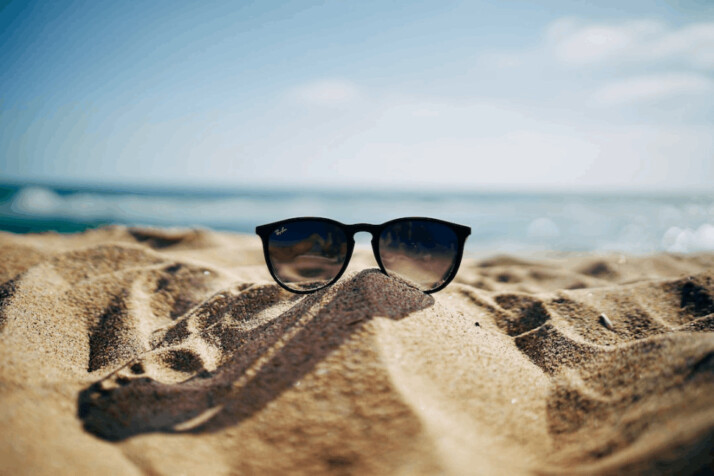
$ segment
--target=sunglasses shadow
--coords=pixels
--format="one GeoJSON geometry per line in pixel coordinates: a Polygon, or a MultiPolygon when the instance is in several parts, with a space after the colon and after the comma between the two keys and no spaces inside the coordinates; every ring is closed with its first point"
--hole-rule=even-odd
{"type": "Polygon", "coordinates": [[[210,299],[171,326],[151,351],[130,361],[126,365],[80,392],[78,396],[78,414],[86,430],[106,440],[117,441],[147,432],[186,433],[214,432],[248,419],[293,386],[375,316],[400,319],[434,304],[434,298],[374,269],[368,269],[342,279],[333,286],[312,294],[299,296],[288,294],[276,285],[254,286],[231,295],[227,292],[210,299]],[[209,347],[213,352],[198,351],[209,347]]]}

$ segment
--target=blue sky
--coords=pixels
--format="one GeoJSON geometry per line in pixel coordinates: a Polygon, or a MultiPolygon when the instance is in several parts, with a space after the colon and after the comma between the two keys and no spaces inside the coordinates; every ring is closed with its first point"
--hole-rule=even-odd
{"type": "Polygon", "coordinates": [[[710,190],[714,179],[714,1],[548,2],[386,2],[186,2],[176,1],[124,2],[0,2],[0,143],[0,178],[101,183],[282,186],[307,185],[488,188],[710,190]]]}

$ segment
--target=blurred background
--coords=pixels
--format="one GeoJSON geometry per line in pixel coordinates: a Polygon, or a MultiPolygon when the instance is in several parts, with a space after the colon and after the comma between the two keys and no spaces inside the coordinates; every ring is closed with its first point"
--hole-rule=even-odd
{"type": "Polygon", "coordinates": [[[714,251],[714,3],[708,0],[628,1],[416,1],[126,2],[82,1],[40,2],[11,0],[0,5],[0,229],[15,232],[57,231],[72,232],[112,223],[166,226],[197,226],[251,233],[256,225],[294,216],[325,216],[348,222],[379,222],[406,215],[434,216],[472,226],[469,249],[490,252],[568,251],[679,252],[714,251]]]}

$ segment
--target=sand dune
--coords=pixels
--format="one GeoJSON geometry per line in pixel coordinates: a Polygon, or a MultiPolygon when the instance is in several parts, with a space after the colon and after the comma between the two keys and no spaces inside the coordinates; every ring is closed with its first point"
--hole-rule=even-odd
{"type": "Polygon", "coordinates": [[[0,235],[0,474],[316,474],[613,474],[632,473],[705,474],[714,470],[714,255],[606,256],[565,256],[529,260],[506,256],[466,261],[455,282],[438,294],[426,295],[378,272],[368,252],[356,256],[350,270],[334,287],[306,296],[290,294],[270,280],[257,237],[201,231],[127,229],[113,226],[76,235],[0,235]]]}

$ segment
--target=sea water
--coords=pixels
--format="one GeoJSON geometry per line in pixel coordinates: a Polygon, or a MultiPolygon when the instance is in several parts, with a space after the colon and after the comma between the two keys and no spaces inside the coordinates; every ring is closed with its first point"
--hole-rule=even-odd
{"type": "MultiPolygon", "coordinates": [[[[380,223],[396,217],[411,216],[426,216],[444,219],[470,226],[473,232],[467,243],[468,251],[477,253],[554,251],[618,251],[630,253],[714,251],[714,194],[550,193],[480,192],[298,189],[292,190],[279,189],[183,190],[82,187],[61,187],[0,184],[0,229],[17,233],[46,231],[73,232],[109,224],[172,227],[196,227],[252,233],[256,225],[296,216],[324,216],[348,223],[380,223]]],[[[369,235],[357,238],[362,243],[369,241],[369,235]]]]}

